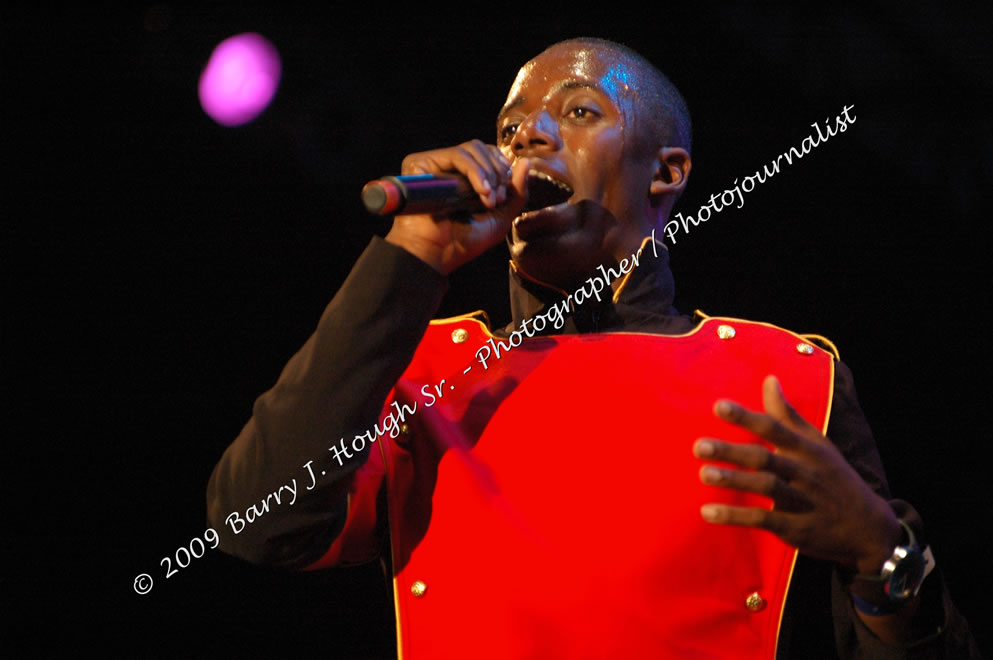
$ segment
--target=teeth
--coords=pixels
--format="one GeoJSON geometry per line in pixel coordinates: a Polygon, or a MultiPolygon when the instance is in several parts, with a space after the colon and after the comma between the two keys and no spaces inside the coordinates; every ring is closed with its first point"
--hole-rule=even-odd
{"type": "Polygon", "coordinates": [[[531,168],[528,173],[528,176],[538,178],[553,184],[554,185],[565,192],[569,193],[571,195],[573,192],[572,188],[563,182],[559,181],[544,173],[531,168]]]}

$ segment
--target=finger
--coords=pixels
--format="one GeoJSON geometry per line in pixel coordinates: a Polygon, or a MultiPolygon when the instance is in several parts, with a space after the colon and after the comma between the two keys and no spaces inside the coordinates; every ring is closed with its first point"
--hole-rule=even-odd
{"type": "Polygon", "coordinates": [[[478,140],[474,140],[463,144],[456,148],[452,158],[454,168],[468,178],[485,206],[493,209],[498,203],[497,198],[498,176],[496,168],[490,159],[490,154],[485,144],[478,140]]]}
{"type": "Polygon", "coordinates": [[[496,207],[496,197],[493,180],[496,176],[487,156],[485,146],[480,141],[478,146],[470,142],[454,147],[408,155],[404,160],[401,167],[402,174],[441,174],[447,172],[458,172],[466,178],[487,208],[496,207]]]}
{"type": "Polygon", "coordinates": [[[509,180],[509,174],[511,167],[510,161],[499,148],[494,145],[487,145],[501,171],[507,176],[503,177],[505,181],[509,180]]]}
{"type": "Polygon", "coordinates": [[[486,153],[497,175],[497,183],[505,183],[509,182],[511,166],[510,162],[495,145],[486,144],[486,153]]]}
{"type": "Polygon", "coordinates": [[[476,139],[460,145],[464,150],[476,163],[481,169],[490,188],[495,192],[500,186],[504,175],[503,168],[494,157],[489,145],[487,145],[480,140],[476,139]]]}
{"type": "MultiPolygon", "coordinates": [[[[509,177],[504,200],[498,202],[497,208],[489,215],[498,222],[501,235],[505,235],[510,228],[510,224],[521,212],[527,201],[527,173],[530,167],[530,160],[525,158],[514,162],[508,173],[509,177]]],[[[475,215],[477,221],[482,219],[480,215],[475,215]]]]}
{"type": "Polygon", "coordinates": [[[759,470],[779,477],[788,482],[793,480],[798,472],[798,466],[793,460],[785,456],[771,452],[761,445],[753,444],[728,443],[708,438],[704,438],[697,441],[694,445],[694,455],[698,458],[708,459],[736,465],[754,470],[759,470]]]}
{"type": "Polygon", "coordinates": [[[770,415],[749,410],[734,402],[727,400],[718,400],[714,406],[714,412],[720,419],[745,429],[765,439],[783,449],[796,449],[802,444],[803,440],[797,433],[770,415]]]}
{"type": "Polygon", "coordinates": [[[747,472],[707,465],[700,468],[700,481],[706,485],[753,493],[770,498],[774,504],[773,509],[777,511],[786,511],[796,513],[812,511],[813,504],[805,494],[793,487],[774,473],[765,471],[747,472]]]}
{"type": "Polygon", "coordinates": [[[784,535],[788,528],[790,514],[754,507],[742,507],[713,503],[701,505],[701,517],[708,523],[765,529],[780,536],[784,535]]]}
{"type": "Polygon", "coordinates": [[[805,419],[794,408],[786,399],[779,381],[775,376],[771,375],[766,377],[763,383],[763,402],[765,411],[771,416],[779,420],[795,430],[807,434],[812,431],[819,435],[818,431],[805,419]]]}
{"type": "Polygon", "coordinates": [[[507,188],[510,182],[512,170],[509,161],[495,145],[487,145],[491,162],[497,173],[497,204],[501,204],[506,201],[508,193],[507,188]]]}
{"type": "Polygon", "coordinates": [[[772,472],[760,471],[747,472],[736,470],[721,468],[711,465],[704,465],[700,470],[700,478],[701,482],[708,485],[755,493],[775,499],[776,494],[782,491],[786,486],[778,476],[772,472]]]}
{"type": "Polygon", "coordinates": [[[479,140],[474,140],[463,145],[484,168],[487,172],[489,181],[496,194],[497,205],[506,200],[506,187],[509,181],[511,169],[510,164],[506,157],[493,145],[486,144],[479,140]]]}

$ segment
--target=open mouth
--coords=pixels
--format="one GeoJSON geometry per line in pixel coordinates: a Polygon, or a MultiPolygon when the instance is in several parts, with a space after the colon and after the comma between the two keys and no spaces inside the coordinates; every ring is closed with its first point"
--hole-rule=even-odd
{"type": "Polygon", "coordinates": [[[573,189],[566,183],[559,181],[544,173],[531,169],[528,173],[527,185],[528,189],[528,201],[523,210],[525,213],[531,211],[557,205],[567,201],[573,194],[573,189]]]}

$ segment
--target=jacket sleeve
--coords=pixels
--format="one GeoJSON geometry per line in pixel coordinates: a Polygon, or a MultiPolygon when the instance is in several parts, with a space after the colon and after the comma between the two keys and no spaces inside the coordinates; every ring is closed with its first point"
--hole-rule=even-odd
{"type": "MultiPolygon", "coordinates": [[[[855,612],[842,575],[835,568],[831,581],[831,608],[833,616],[835,643],[840,658],[905,659],[976,658],[980,656],[969,631],[967,622],[954,606],[941,575],[939,557],[938,564],[925,579],[920,593],[921,601],[914,623],[916,641],[906,647],[898,647],[882,642],[863,623],[855,612]]],[[[873,489],[889,501],[897,515],[908,522],[923,545],[928,542],[920,516],[908,503],[891,497],[877,448],[866,420],[858,402],[850,369],[839,361],[836,365],[834,401],[828,428],[828,436],[873,489]]]]}
{"type": "MultiPolygon", "coordinates": [[[[256,400],[251,418],[214,468],[207,487],[207,521],[220,534],[220,549],[250,562],[285,568],[304,568],[326,553],[349,521],[350,505],[361,501],[365,512],[376,511],[369,504],[377,489],[375,460],[368,461],[373,445],[355,452],[351,440],[373,428],[387,395],[411,359],[448,286],[446,278],[404,250],[375,236],[321,317],[315,332],[285,366],[275,385],[256,400]],[[352,456],[338,463],[331,448],[343,445],[352,456]]],[[[369,535],[369,525],[357,526],[369,535]]]]}

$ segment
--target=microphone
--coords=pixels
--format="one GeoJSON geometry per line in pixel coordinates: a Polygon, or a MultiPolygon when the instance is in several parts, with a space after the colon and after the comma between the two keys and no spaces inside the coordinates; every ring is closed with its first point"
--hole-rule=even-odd
{"type": "Polygon", "coordinates": [[[473,213],[484,212],[486,208],[466,178],[456,175],[442,175],[422,174],[418,175],[386,176],[369,182],[362,188],[361,197],[367,211],[376,215],[413,214],[426,213],[430,214],[473,213]]]}

